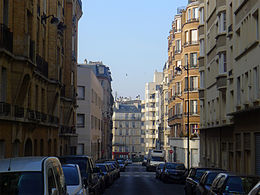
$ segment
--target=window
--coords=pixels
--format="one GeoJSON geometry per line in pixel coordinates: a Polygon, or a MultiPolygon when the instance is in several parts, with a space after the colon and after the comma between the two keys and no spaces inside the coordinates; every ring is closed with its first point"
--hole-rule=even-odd
{"type": "Polygon", "coordinates": [[[3,21],[4,25],[8,26],[8,22],[9,18],[8,19],[9,12],[8,14],[9,10],[9,2],[8,1],[10,0],[4,0],[3,7],[3,21]]]}
{"type": "Polygon", "coordinates": [[[181,31],[181,21],[182,20],[178,19],[176,20],[177,32],[181,31]]]}
{"type": "Polygon", "coordinates": [[[227,13],[223,12],[218,16],[218,32],[221,33],[225,32],[226,30],[226,14],[227,13]]]}
{"type": "Polygon", "coordinates": [[[126,134],[124,135],[129,135],[128,130],[128,129],[125,130],[126,134]]]}
{"type": "Polygon", "coordinates": [[[193,17],[194,19],[198,19],[198,8],[193,8],[193,17]]]}
{"type": "Polygon", "coordinates": [[[189,41],[189,31],[186,31],[185,34],[185,45],[188,45],[189,41]]]}
{"type": "Polygon", "coordinates": [[[238,77],[237,80],[237,105],[240,105],[241,103],[241,90],[240,77],[238,77]]]}
{"type": "Polygon", "coordinates": [[[204,9],[203,6],[200,10],[200,24],[204,24],[204,9]]]}
{"type": "Polygon", "coordinates": [[[197,53],[191,53],[190,56],[190,65],[191,69],[192,67],[196,67],[197,65],[197,53]]]}
{"type": "Polygon", "coordinates": [[[175,108],[175,114],[177,115],[182,114],[182,104],[180,103],[176,103],[175,108]]]}
{"type": "Polygon", "coordinates": [[[135,122],[132,122],[132,127],[135,128],[136,128],[135,122]]]}
{"type": "Polygon", "coordinates": [[[197,100],[191,100],[190,103],[191,103],[190,112],[192,114],[197,114],[198,112],[198,105],[197,100]]]}
{"type": "Polygon", "coordinates": [[[41,110],[44,114],[45,110],[45,89],[42,88],[41,92],[42,90],[41,95],[41,110]]]}
{"type": "Polygon", "coordinates": [[[255,26],[256,40],[259,40],[259,20],[258,11],[257,9],[253,15],[255,26]]]}
{"type": "Polygon", "coordinates": [[[144,143],[144,138],[141,138],[141,143],[144,143]]]}
{"type": "Polygon", "coordinates": [[[253,70],[253,74],[254,88],[254,98],[257,99],[260,97],[260,93],[259,90],[260,92],[259,83],[259,70],[256,66],[253,70]]]}
{"type": "Polygon", "coordinates": [[[80,100],[84,100],[85,98],[85,87],[83,86],[79,86],[77,87],[78,99],[80,100]]]}
{"type": "Polygon", "coordinates": [[[128,128],[129,128],[129,122],[125,122],[125,127],[128,128]]]}
{"type": "MultiPolygon", "coordinates": [[[[84,127],[85,123],[85,115],[83,114],[77,114],[77,127],[84,127]]],[[[92,124],[92,121],[91,122],[92,124]]]]}
{"type": "Polygon", "coordinates": [[[201,71],[200,74],[200,88],[203,88],[201,89],[205,88],[205,84],[204,81],[205,77],[204,79],[205,75],[204,71],[201,71]]]}
{"type": "Polygon", "coordinates": [[[181,40],[176,40],[176,48],[175,52],[180,53],[181,51],[181,40]]]}
{"type": "Polygon", "coordinates": [[[188,9],[188,22],[191,18],[191,9],[188,9]]]}
{"type": "Polygon", "coordinates": [[[188,63],[188,54],[185,54],[184,61],[184,63],[187,67],[188,63]]]}
{"type": "Polygon", "coordinates": [[[190,127],[190,132],[193,134],[197,134],[198,132],[198,124],[191,124],[190,127]]]}
{"type": "Polygon", "coordinates": [[[205,54],[204,41],[204,39],[201,39],[200,42],[200,56],[204,56],[205,54]]]}
{"type": "Polygon", "coordinates": [[[176,85],[177,91],[177,95],[181,95],[181,82],[177,82],[176,85]]]}
{"type": "Polygon", "coordinates": [[[35,110],[38,111],[38,103],[39,101],[38,92],[39,94],[38,89],[38,85],[36,85],[35,88],[35,110]]]}
{"type": "Polygon", "coordinates": [[[226,73],[227,69],[226,64],[226,54],[227,53],[223,52],[219,54],[219,73],[221,74],[226,73]]]}
{"type": "Polygon", "coordinates": [[[198,90],[198,77],[196,76],[191,76],[190,79],[190,89],[191,91],[198,90]]]}
{"type": "Polygon", "coordinates": [[[191,44],[197,44],[198,42],[198,31],[196,30],[191,30],[191,44]]]}
{"type": "Polygon", "coordinates": [[[2,102],[6,102],[7,90],[7,72],[6,68],[2,68],[1,77],[1,90],[0,88],[1,92],[1,96],[0,97],[2,102]]]}
{"type": "Polygon", "coordinates": [[[188,91],[188,77],[185,77],[185,86],[184,91],[188,91]]]}

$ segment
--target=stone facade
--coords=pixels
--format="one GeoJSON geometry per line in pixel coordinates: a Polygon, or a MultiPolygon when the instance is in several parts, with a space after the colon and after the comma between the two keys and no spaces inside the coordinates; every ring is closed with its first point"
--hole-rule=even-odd
{"type": "Polygon", "coordinates": [[[72,11],[72,3],[77,17],[75,23],[76,25],[82,13],[80,0],[71,2],[57,1],[32,0],[30,1],[1,1],[0,6],[1,13],[0,20],[0,84],[1,88],[0,113],[0,158],[19,156],[58,155],[74,153],[75,149],[74,145],[76,135],[73,129],[75,126],[75,109],[76,104],[72,101],[76,97],[68,94],[68,98],[72,103],[70,112],[66,112],[66,120],[62,117],[64,104],[62,98],[62,86],[67,85],[64,82],[64,76],[68,73],[66,67],[73,64],[71,60],[65,60],[65,55],[72,53],[68,48],[69,39],[70,23],[72,23],[72,16],[68,14],[72,11]],[[54,16],[46,17],[50,15],[54,16]]]}

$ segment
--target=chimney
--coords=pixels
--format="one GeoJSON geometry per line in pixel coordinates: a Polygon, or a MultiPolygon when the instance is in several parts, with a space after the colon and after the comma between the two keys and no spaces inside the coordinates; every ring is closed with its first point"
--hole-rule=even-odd
{"type": "Polygon", "coordinates": [[[85,59],[84,62],[86,65],[88,63],[87,59],[85,59]]]}

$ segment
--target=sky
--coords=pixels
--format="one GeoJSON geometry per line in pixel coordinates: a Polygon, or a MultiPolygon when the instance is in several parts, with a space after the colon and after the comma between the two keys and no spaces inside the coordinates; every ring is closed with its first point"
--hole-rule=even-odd
{"type": "Polygon", "coordinates": [[[78,33],[79,37],[78,50],[78,63],[83,63],[85,58],[89,61],[101,61],[110,68],[113,80],[112,83],[113,96],[117,93],[117,97],[122,96],[135,98],[138,94],[144,100],[145,88],[145,83],[153,81],[153,75],[154,71],[162,72],[164,64],[167,60],[168,52],[167,54],[168,46],[167,38],[171,28],[171,24],[178,7],[187,5],[188,0],[82,0],[83,6],[83,14],[79,22],[79,28],[78,33]]]}

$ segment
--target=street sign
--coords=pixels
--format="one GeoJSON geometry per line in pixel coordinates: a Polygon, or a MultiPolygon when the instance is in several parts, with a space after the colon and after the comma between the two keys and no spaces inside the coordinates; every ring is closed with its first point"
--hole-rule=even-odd
{"type": "Polygon", "coordinates": [[[174,153],[173,152],[173,150],[169,150],[170,154],[174,153]]]}

